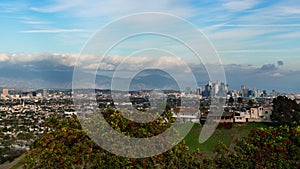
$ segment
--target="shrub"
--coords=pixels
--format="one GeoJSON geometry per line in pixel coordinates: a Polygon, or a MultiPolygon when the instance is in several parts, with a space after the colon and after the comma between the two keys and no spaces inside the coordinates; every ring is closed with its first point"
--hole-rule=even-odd
{"type": "Polygon", "coordinates": [[[217,127],[217,129],[223,128],[226,129],[230,129],[234,126],[233,125],[232,123],[219,123],[217,127]]]}
{"type": "MultiPolygon", "coordinates": [[[[52,130],[48,133],[44,135],[32,145],[31,150],[27,152],[24,168],[87,168],[201,168],[199,167],[210,168],[212,165],[212,159],[205,157],[200,153],[199,149],[192,151],[182,142],[166,152],[155,156],[144,158],[131,158],[118,156],[103,149],[93,142],[82,129],[77,118],[75,117],[59,119],[56,115],[47,119],[47,124],[52,130]]],[[[151,135],[155,135],[163,130],[168,126],[164,123],[157,123],[156,127],[152,128],[144,124],[138,124],[122,118],[117,112],[111,109],[108,109],[103,113],[110,125],[122,133],[127,131],[132,131],[131,134],[127,133],[128,136],[139,136],[143,137],[151,135]],[[134,125],[133,129],[128,128],[129,124],[134,125]],[[143,130],[139,130],[138,127],[143,127],[143,130]],[[135,125],[143,125],[137,127],[135,125]]]]}
{"type": "Polygon", "coordinates": [[[237,141],[236,145],[233,150],[229,149],[229,148],[222,144],[216,148],[217,154],[215,157],[215,163],[218,168],[300,168],[300,126],[288,127],[290,126],[281,126],[275,128],[271,127],[264,129],[254,129],[249,136],[237,141]]]}

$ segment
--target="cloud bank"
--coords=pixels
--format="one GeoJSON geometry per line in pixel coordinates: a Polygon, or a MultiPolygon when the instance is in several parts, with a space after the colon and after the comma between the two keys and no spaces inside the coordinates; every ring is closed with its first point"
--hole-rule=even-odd
{"type": "MultiPolygon", "coordinates": [[[[165,56],[160,59],[146,57],[138,57],[125,59],[121,56],[112,56],[102,61],[100,65],[97,64],[97,57],[89,55],[84,57],[86,59],[76,60],[79,54],[62,54],[48,53],[36,54],[14,53],[2,53],[0,56],[0,77],[1,81],[0,86],[4,87],[9,85],[29,88],[32,87],[37,87],[70,88],[71,86],[73,70],[77,60],[80,68],[85,70],[87,74],[94,73],[94,71],[90,71],[98,67],[97,77],[100,87],[108,87],[108,84],[114,72],[120,63],[128,66],[123,66],[117,78],[127,78],[129,74],[144,67],[145,68],[158,67],[164,70],[172,71],[178,74],[182,74],[181,78],[187,81],[191,81],[191,79],[185,79],[185,74],[190,72],[184,72],[178,68],[182,67],[182,63],[170,56],[165,56]]],[[[299,85],[300,81],[299,76],[300,71],[280,69],[284,65],[282,60],[275,63],[269,63],[258,66],[239,64],[224,64],[227,82],[232,90],[239,89],[242,84],[246,85],[250,88],[265,89],[269,91],[273,89],[284,92],[292,92],[299,93],[300,89],[299,85]]],[[[189,68],[195,76],[198,86],[202,87],[209,79],[205,66],[218,66],[216,65],[194,65],[191,63],[189,68]]],[[[153,81],[150,83],[159,83],[154,81],[153,81]]]]}

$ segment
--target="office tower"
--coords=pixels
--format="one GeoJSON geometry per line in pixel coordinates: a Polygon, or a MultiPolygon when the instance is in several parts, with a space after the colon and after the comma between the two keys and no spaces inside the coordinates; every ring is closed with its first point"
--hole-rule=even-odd
{"type": "Polygon", "coordinates": [[[3,89],[2,96],[4,97],[8,96],[8,89],[3,89]]]}
{"type": "Polygon", "coordinates": [[[43,95],[43,97],[47,97],[47,89],[43,89],[42,97],[43,95]]]}

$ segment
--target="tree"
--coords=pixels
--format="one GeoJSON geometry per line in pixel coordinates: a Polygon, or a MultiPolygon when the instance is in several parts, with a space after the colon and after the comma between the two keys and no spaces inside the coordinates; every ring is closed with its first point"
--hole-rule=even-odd
{"type": "Polygon", "coordinates": [[[234,102],[234,98],[231,96],[228,101],[231,106],[232,106],[234,102]]]}
{"type": "Polygon", "coordinates": [[[239,105],[240,108],[241,106],[241,105],[243,102],[243,98],[242,97],[238,97],[237,101],[239,105]]]}
{"type": "Polygon", "coordinates": [[[248,108],[252,108],[254,104],[255,103],[251,100],[253,99],[250,99],[247,104],[248,106],[248,108]]]}
{"type": "Polygon", "coordinates": [[[272,120],[281,124],[293,125],[294,123],[298,123],[299,125],[300,119],[300,108],[299,104],[297,104],[295,100],[292,100],[286,97],[282,96],[278,96],[277,98],[273,99],[273,111],[271,117],[272,120]]]}
{"type": "MultiPolygon", "coordinates": [[[[203,157],[199,150],[192,151],[182,142],[174,147],[170,150],[162,154],[156,156],[145,158],[132,158],[117,156],[101,148],[90,139],[82,129],[76,117],[66,118],[60,118],[57,116],[51,116],[45,124],[53,130],[44,135],[38,140],[33,145],[26,155],[26,162],[23,168],[193,168],[208,167],[212,165],[212,160],[206,157],[203,157]]],[[[106,109],[102,114],[108,123],[116,130],[127,136],[142,137],[155,135],[168,127],[169,124],[155,122],[149,124],[145,123],[136,123],[124,118],[116,111],[112,109],[106,109]],[[158,126],[153,126],[154,123],[158,126]]]]}
{"type": "Polygon", "coordinates": [[[223,144],[222,144],[216,148],[217,154],[215,157],[216,168],[220,168],[300,168],[300,126],[295,127],[283,126],[279,127],[271,127],[263,129],[254,129],[249,136],[237,141],[236,145],[233,150],[230,149],[223,144]]]}

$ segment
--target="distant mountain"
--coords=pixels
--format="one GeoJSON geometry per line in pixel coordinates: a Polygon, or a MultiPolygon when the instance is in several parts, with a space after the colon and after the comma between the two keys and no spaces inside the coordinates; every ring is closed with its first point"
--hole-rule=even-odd
{"type": "MultiPolygon", "coordinates": [[[[33,62],[24,64],[20,63],[0,63],[0,87],[9,87],[18,89],[37,88],[72,88],[73,72],[74,67],[62,65],[54,62],[40,61],[33,62]]],[[[131,80],[130,85],[130,90],[153,89],[160,89],[169,90],[167,89],[180,90],[175,80],[167,73],[161,70],[155,69],[148,69],[140,72],[131,80]]],[[[97,75],[95,81],[97,88],[104,88],[108,89],[111,88],[112,77],[103,75],[97,75]]],[[[116,77],[121,84],[126,81],[129,81],[124,78],[120,77],[116,77]]],[[[81,77],[86,77],[92,75],[88,73],[83,73],[81,77]]]]}
{"type": "Polygon", "coordinates": [[[65,88],[70,86],[72,79],[73,71],[73,67],[71,67],[60,65],[56,65],[42,61],[34,62],[28,64],[0,63],[0,86],[6,86],[18,88],[65,88]]]}
{"type": "MultiPolygon", "coordinates": [[[[14,62],[13,61],[7,62],[0,62],[0,88],[30,89],[47,88],[54,88],[59,89],[72,87],[73,73],[74,66],[68,66],[53,60],[44,60],[40,61],[34,61],[28,62],[24,61],[14,62]]],[[[228,65],[225,68],[227,81],[230,90],[239,90],[241,84],[245,84],[247,87],[270,91],[272,90],[299,93],[300,89],[299,82],[299,71],[284,71],[271,65],[263,66],[260,68],[247,67],[247,69],[241,67],[241,65],[228,65]],[[273,69],[275,70],[266,70],[266,68],[273,69]]],[[[129,86],[129,90],[148,89],[173,89],[178,90],[179,85],[184,89],[189,86],[193,90],[195,86],[194,81],[196,79],[198,87],[202,87],[210,80],[207,71],[202,67],[193,66],[191,70],[195,77],[195,79],[190,79],[189,77],[179,76],[183,79],[174,79],[166,72],[156,69],[151,69],[145,70],[137,74],[131,81],[129,86]],[[177,84],[176,80],[181,82],[184,84],[177,84]]],[[[111,89],[111,84],[113,72],[106,71],[104,75],[97,75],[95,80],[97,88],[107,89],[111,89]]],[[[118,83],[128,88],[128,80],[124,77],[115,77],[118,81],[118,83]]],[[[87,72],[82,74],[83,82],[85,77],[92,75],[87,72]]]]}
{"type": "Polygon", "coordinates": [[[130,86],[130,90],[134,90],[147,89],[145,90],[152,89],[172,89],[179,90],[179,88],[175,80],[167,73],[163,71],[155,69],[148,69],[143,71],[142,71],[135,76],[132,80],[130,86]]]}

